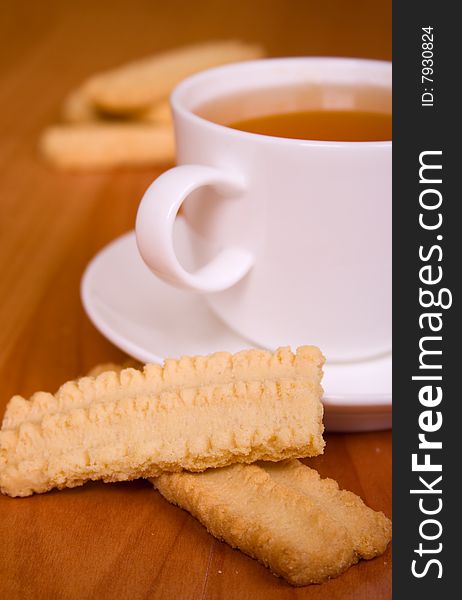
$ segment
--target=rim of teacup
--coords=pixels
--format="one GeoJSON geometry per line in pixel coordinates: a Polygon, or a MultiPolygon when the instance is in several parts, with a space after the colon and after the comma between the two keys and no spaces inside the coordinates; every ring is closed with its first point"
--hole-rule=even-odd
{"type": "MultiPolygon", "coordinates": [[[[194,101],[194,91],[203,88],[218,80],[224,81],[229,89],[228,93],[237,92],[243,88],[242,75],[249,77],[258,73],[277,70],[281,74],[286,70],[301,68],[300,65],[308,65],[313,68],[318,68],[323,75],[322,81],[333,83],[352,83],[356,81],[374,86],[388,87],[391,92],[392,82],[392,63],[388,61],[358,58],[334,57],[286,57],[284,58],[267,58],[228,64],[208,69],[190,76],[177,85],[171,94],[170,101],[174,116],[216,131],[226,131],[227,135],[244,138],[250,138],[261,142],[305,146],[351,147],[363,148],[374,147],[387,148],[392,146],[392,140],[372,141],[347,141],[307,140],[272,136],[238,130],[209,120],[193,111],[206,100],[194,101]],[[230,83],[234,79],[240,82],[233,87],[230,83]],[[336,71],[337,77],[333,77],[336,71]],[[357,78],[352,80],[353,75],[357,78]]],[[[215,95],[217,98],[225,96],[227,92],[215,95]]],[[[255,84],[255,89],[263,87],[255,84]]],[[[251,89],[250,85],[245,89],[251,89]]]]}

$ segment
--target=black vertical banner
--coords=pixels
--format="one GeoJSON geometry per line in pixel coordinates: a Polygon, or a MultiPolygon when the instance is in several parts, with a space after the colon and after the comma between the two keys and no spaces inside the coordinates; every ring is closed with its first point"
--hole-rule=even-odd
{"type": "Polygon", "coordinates": [[[462,391],[456,384],[456,373],[462,371],[460,342],[462,328],[460,316],[460,281],[462,273],[462,194],[459,188],[462,174],[461,153],[456,146],[456,139],[462,135],[462,104],[457,100],[461,83],[461,32],[455,12],[456,3],[423,1],[397,2],[393,6],[393,284],[394,292],[393,457],[393,529],[394,535],[393,598],[450,598],[459,596],[457,575],[462,572],[459,545],[462,502],[458,490],[461,481],[462,431],[458,408],[462,400],[462,391]]]}

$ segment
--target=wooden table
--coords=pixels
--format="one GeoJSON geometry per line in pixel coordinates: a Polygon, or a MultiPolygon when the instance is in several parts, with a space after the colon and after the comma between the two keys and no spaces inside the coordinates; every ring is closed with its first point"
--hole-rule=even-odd
{"type": "MultiPolygon", "coordinates": [[[[38,389],[55,390],[60,383],[84,373],[99,362],[124,360],[125,356],[96,331],[83,312],[79,297],[79,282],[87,261],[106,243],[133,227],[137,203],[148,184],[161,172],[161,168],[104,173],[62,174],[43,165],[36,156],[37,135],[44,126],[56,119],[63,95],[91,72],[155,50],[206,38],[235,37],[263,42],[271,55],[319,54],[391,58],[390,3],[268,0],[222,2],[213,1],[113,2],[16,2],[2,6],[0,45],[0,415],[11,394],[29,395],[38,389]]],[[[14,500],[0,496],[0,599],[15,599],[158,598],[168,600],[362,598],[382,599],[391,597],[391,551],[373,561],[363,562],[326,584],[295,590],[246,556],[213,539],[200,524],[184,512],[168,504],[147,482],[92,484],[77,489],[14,500]]],[[[358,493],[370,506],[391,515],[391,432],[327,436],[326,455],[309,462],[324,476],[334,477],[344,487],[358,493]]]]}

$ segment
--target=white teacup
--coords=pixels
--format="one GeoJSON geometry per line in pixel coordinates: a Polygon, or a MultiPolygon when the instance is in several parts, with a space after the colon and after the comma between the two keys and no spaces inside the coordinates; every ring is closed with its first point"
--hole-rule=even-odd
{"type": "MultiPolygon", "coordinates": [[[[321,91],[318,108],[353,108],[359,97],[362,110],[391,112],[391,64],[379,61],[330,58],[291,58],[263,60],[229,65],[205,71],[186,79],[174,91],[171,99],[176,135],[178,166],[159,176],[146,192],[138,209],[136,232],[139,250],[148,267],[166,282],[192,292],[200,292],[212,310],[233,329],[256,344],[270,349],[282,345],[318,344],[330,361],[362,360],[391,351],[391,141],[351,142],[311,141],[267,136],[236,130],[198,116],[199,107],[235,93],[312,83],[321,91]],[[195,237],[202,240],[195,251],[195,272],[186,270],[176,256],[172,235],[176,214],[183,203],[183,213],[195,237]],[[333,85],[356,90],[355,98],[330,93],[333,85]],[[362,88],[385,92],[376,96],[361,96],[362,88]],[[204,264],[203,246],[216,253],[204,264]]],[[[280,103],[274,112],[286,110],[280,103]]]]}

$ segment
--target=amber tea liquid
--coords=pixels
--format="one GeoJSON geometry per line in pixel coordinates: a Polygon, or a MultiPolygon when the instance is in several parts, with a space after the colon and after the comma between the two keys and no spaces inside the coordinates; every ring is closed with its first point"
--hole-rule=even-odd
{"type": "Polygon", "coordinates": [[[200,107],[196,112],[207,119],[238,130],[264,135],[295,139],[349,142],[386,141],[392,140],[391,90],[375,87],[299,85],[247,92],[221,98],[200,107]]]}
{"type": "Polygon", "coordinates": [[[382,141],[391,140],[392,130],[392,124],[391,115],[383,113],[341,110],[336,111],[324,110],[316,111],[300,111],[284,113],[280,113],[236,121],[228,124],[232,128],[259,134],[279,137],[309,140],[342,141],[360,142],[365,141],[382,141]]]}

